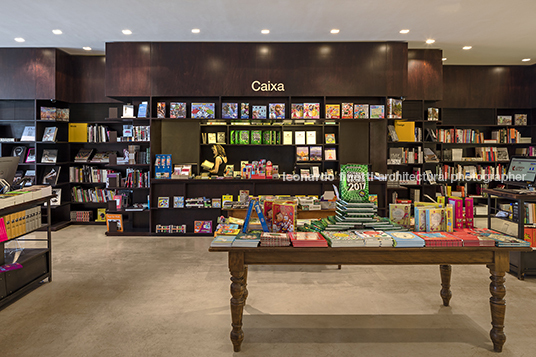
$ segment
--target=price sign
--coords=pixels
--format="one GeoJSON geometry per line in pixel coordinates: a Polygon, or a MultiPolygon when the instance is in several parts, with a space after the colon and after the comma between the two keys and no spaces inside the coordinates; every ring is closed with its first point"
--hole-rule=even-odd
{"type": "Polygon", "coordinates": [[[348,165],[341,165],[340,190],[341,197],[344,201],[351,202],[369,202],[368,172],[368,166],[366,165],[346,164],[348,165]]]}

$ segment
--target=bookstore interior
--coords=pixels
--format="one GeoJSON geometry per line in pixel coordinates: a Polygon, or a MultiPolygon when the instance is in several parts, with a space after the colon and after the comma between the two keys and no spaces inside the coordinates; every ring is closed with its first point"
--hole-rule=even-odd
{"type": "Polygon", "coordinates": [[[315,265],[406,264],[434,264],[440,266],[443,304],[449,306],[451,264],[487,264],[491,274],[492,339],[494,351],[501,351],[504,343],[504,277],[507,272],[522,280],[536,272],[536,88],[536,66],[518,66],[444,66],[440,49],[409,49],[405,42],[243,43],[181,42],[108,42],[105,56],[77,56],[52,48],[0,48],[0,211],[0,246],[5,250],[0,260],[0,309],[9,305],[52,276],[50,236],[69,225],[86,225],[93,230],[107,233],[108,238],[166,236],[213,237],[207,251],[228,253],[231,281],[231,341],[236,352],[243,346],[242,315],[247,295],[246,282],[248,265],[315,265]],[[24,248],[21,244],[28,232],[46,231],[46,248],[24,248]]]}

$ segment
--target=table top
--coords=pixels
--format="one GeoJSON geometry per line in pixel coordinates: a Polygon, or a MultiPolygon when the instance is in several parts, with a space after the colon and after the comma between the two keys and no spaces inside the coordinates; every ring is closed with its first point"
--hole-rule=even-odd
{"type": "Polygon", "coordinates": [[[495,251],[518,251],[527,252],[532,251],[532,247],[432,247],[412,248],[380,247],[294,247],[290,246],[288,247],[210,247],[209,252],[259,252],[267,253],[290,252],[302,253],[305,252],[324,252],[328,254],[333,254],[337,252],[380,252],[387,253],[420,252],[426,253],[435,252],[456,252],[495,251]]]}
{"type": "Polygon", "coordinates": [[[515,192],[515,190],[513,189],[483,189],[483,193],[487,193],[493,195],[501,197],[509,198],[513,199],[536,200],[536,191],[531,192],[521,193],[515,192]]]}

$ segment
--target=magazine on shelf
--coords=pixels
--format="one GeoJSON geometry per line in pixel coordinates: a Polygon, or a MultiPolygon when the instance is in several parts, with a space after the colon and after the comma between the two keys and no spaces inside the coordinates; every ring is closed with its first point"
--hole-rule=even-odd
{"type": "Polygon", "coordinates": [[[57,162],[57,158],[58,150],[56,149],[44,149],[43,152],[41,159],[41,163],[55,163],[57,162]]]}

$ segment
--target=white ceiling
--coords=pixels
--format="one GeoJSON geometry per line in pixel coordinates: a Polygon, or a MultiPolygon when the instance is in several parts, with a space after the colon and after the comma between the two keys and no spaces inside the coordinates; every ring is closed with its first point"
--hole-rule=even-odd
{"type": "Polygon", "coordinates": [[[229,41],[274,42],[285,41],[407,41],[410,48],[440,48],[447,60],[444,64],[517,65],[536,64],[536,0],[528,0],[300,0],[287,1],[279,0],[103,0],[0,0],[0,47],[59,47],[72,54],[104,54],[105,42],[122,41],[229,41]],[[130,29],[134,33],[129,36],[122,35],[122,29],[130,29]],[[432,45],[427,45],[423,42],[430,37],[437,41],[432,45]],[[52,29],[62,29],[63,35],[53,35],[52,29]],[[336,36],[329,33],[333,27],[341,30],[336,36]],[[82,50],[82,46],[90,46],[94,50],[88,53],[82,50]],[[27,42],[16,43],[14,37],[23,37],[27,42]],[[200,28],[200,34],[191,34],[191,28],[200,28]],[[465,51],[460,48],[465,45],[472,45],[473,49],[465,51]],[[405,35],[398,33],[402,29],[410,29],[410,33],[405,35]],[[259,32],[265,28],[271,31],[267,36],[259,32]],[[524,58],[532,58],[531,62],[520,62],[524,58]]]}

